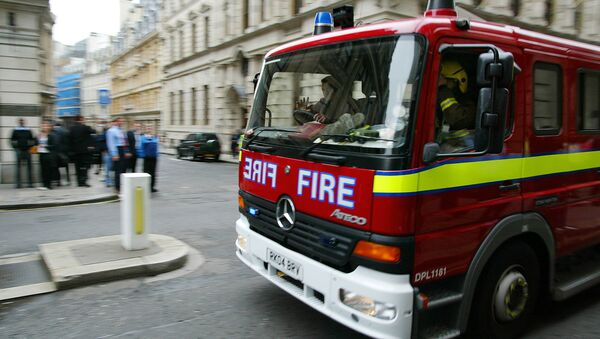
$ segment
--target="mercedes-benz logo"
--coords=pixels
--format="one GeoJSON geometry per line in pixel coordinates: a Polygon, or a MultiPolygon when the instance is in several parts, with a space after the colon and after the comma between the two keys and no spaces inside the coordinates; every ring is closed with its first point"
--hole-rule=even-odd
{"type": "Polygon", "coordinates": [[[288,231],[294,227],[295,219],[295,207],[292,201],[289,197],[285,196],[278,201],[276,211],[276,219],[278,224],[281,229],[288,231]]]}

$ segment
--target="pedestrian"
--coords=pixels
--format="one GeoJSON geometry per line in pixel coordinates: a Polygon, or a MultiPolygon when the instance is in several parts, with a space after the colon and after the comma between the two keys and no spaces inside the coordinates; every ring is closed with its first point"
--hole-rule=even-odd
{"type": "Polygon", "coordinates": [[[129,161],[130,168],[128,170],[133,173],[136,173],[137,155],[141,147],[141,137],[142,133],[141,124],[136,122],[133,126],[135,127],[127,132],[127,137],[130,153],[131,151],[131,157],[129,161]]]}
{"type": "Polygon", "coordinates": [[[41,175],[43,186],[37,189],[46,190],[52,189],[51,183],[55,173],[56,162],[55,161],[55,149],[57,142],[55,133],[52,133],[52,126],[50,122],[44,121],[37,140],[37,152],[39,155],[41,175]]]}
{"type": "Polygon", "coordinates": [[[97,133],[97,146],[100,151],[104,166],[104,182],[107,187],[112,187],[113,185],[112,173],[113,169],[112,159],[110,154],[108,151],[106,135],[108,130],[110,126],[107,122],[104,122],[102,126],[102,131],[97,133]]]}
{"type": "Polygon", "coordinates": [[[158,192],[156,188],[156,172],[158,153],[158,144],[159,140],[157,136],[152,132],[152,127],[148,126],[145,134],[141,136],[140,157],[143,157],[143,171],[151,176],[151,193],[158,192]]]}
{"type": "Polygon", "coordinates": [[[25,126],[25,120],[21,118],[19,121],[19,126],[12,131],[11,140],[12,147],[15,149],[16,155],[16,165],[15,169],[16,173],[16,188],[21,188],[21,165],[24,161],[27,165],[28,181],[28,187],[33,187],[32,179],[31,148],[35,145],[36,141],[30,129],[25,126]]]}
{"type": "Polygon", "coordinates": [[[80,115],[75,117],[75,124],[70,129],[70,144],[75,164],[78,187],[91,187],[87,182],[88,178],[88,172],[91,160],[91,150],[93,147],[93,136],[94,132],[92,128],[85,124],[83,117],[80,115]]]}
{"type": "Polygon", "coordinates": [[[125,173],[128,166],[128,160],[131,156],[131,155],[125,133],[121,129],[123,122],[122,118],[117,117],[113,121],[113,126],[107,131],[106,136],[107,148],[113,162],[115,190],[118,194],[120,191],[120,177],[121,173],[125,173]]]}
{"type": "Polygon", "coordinates": [[[231,150],[231,154],[232,158],[237,158],[239,153],[239,142],[241,134],[241,132],[234,132],[231,137],[231,144],[230,146],[231,150]]]}
{"type": "Polygon", "coordinates": [[[63,127],[61,122],[55,122],[54,126],[51,133],[55,135],[56,146],[55,149],[55,164],[56,162],[54,178],[57,182],[57,186],[62,186],[61,179],[60,168],[65,168],[66,176],[67,181],[69,185],[71,184],[69,168],[69,164],[70,162],[69,158],[70,148],[69,133],[67,129],[63,127]]]}

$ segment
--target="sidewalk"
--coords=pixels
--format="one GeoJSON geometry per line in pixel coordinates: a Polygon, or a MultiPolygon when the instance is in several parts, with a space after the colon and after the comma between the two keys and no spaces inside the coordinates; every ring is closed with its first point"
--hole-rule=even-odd
{"type": "MultiPolygon", "coordinates": [[[[51,190],[40,190],[36,188],[27,188],[15,189],[13,184],[0,184],[0,211],[5,210],[13,210],[39,208],[53,207],[100,202],[115,201],[119,199],[117,195],[112,188],[105,187],[104,183],[99,180],[104,178],[102,171],[99,176],[94,174],[93,170],[90,170],[88,184],[92,187],[77,187],[74,175],[72,174],[71,185],[64,185],[60,187],[55,187],[51,190]]],[[[226,163],[239,164],[238,157],[233,157],[229,154],[222,154],[220,161],[226,163]]],[[[38,183],[33,185],[38,187],[42,185],[38,183]]],[[[162,156],[172,156],[165,153],[162,156]]]]}
{"type": "Polygon", "coordinates": [[[145,276],[152,276],[181,268],[187,261],[190,247],[177,239],[168,236],[155,234],[149,234],[150,245],[147,249],[132,251],[126,250],[121,246],[121,235],[109,236],[45,244],[38,245],[40,253],[26,253],[10,255],[0,257],[0,301],[53,292],[58,290],[129,278],[145,276]]]}
{"type": "MultiPolygon", "coordinates": [[[[4,184],[0,185],[0,210],[12,210],[61,206],[118,200],[118,195],[110,188],[105,187],[104,183],[99,181],[104,175],[95,175],[92,169],[89,173],[88,184],[92,187],[77,187],[76,180],[74,175],[71,180],[71,185],[64,185],[60,187],[55,187],[51,190],[40,190],[37,188],[26,188],[16,189],[13,184],[4,184]]],[[[41,183],[36,183],[34,187],[40,187],[41,183]]]]}

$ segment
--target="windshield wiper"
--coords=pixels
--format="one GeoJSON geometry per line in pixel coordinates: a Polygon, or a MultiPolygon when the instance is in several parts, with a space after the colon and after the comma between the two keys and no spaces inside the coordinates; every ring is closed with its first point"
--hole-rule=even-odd
{"type": "Polygon", "coordinates": [[[340,138],[344,140],[352,142],[357,141],[363,143],[367,141],[386,141],[393,142],[395,140],[376,137],[367,136],[356,134],[325,134],[318,137],[321,139],[319,142],[315,143],[310,146],[299,155],[304,158],[307,155],[313,150],[319,146],[326,141],[336,138],[340,138]]]}
{"type": "Polygon", "coordinates": [[[251,143],[255,140],[258,135],[265,131],[282,132],[286,132],[288,133],[295,132],[295,130],[284,129],[265,127],[262,128],[254,133],[252,137],[246,142],[246,147],[249,147],[251,143]]]}

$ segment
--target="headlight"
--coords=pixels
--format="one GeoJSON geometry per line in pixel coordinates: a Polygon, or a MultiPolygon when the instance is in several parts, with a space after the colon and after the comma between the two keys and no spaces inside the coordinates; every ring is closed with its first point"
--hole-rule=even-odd
{"type": "Polygon", "coordinates": [[[248,242],[246,237],[241,235],[238,235],[237,239],[237,243],[240,249],[244,250],[242,251],[247,251],[247,244],[248,242]]]}
{"type": "Polygon", "coordinates": [[[340,289],[340,299],[343,304],[360,312],[370,316],[385,320],[391,320],[395,318],[397,312],[394,305],[373,300],[373,299],[366,296],[359,295],[350,291],[340,289]]]}

